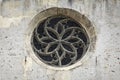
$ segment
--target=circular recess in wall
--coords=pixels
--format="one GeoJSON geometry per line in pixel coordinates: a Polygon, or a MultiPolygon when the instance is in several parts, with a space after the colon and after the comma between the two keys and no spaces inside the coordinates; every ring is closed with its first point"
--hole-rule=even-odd
{"type": "Polygon", "coordinates": [[[31,57],[38,63],[46,67],[46,68],[58,70],[66,70],[74,68],[82,64],[94,51],[96,39],[96,36],[94,28],[90,21],[83,15],[76,11],[71,9],[63,8],[50,8],[48,9],[43,11],[39,13],[34,17],[29,26],[30,26],[28,30],[26,41],[27,46],[27,50],[30,54],[31,57]]]}

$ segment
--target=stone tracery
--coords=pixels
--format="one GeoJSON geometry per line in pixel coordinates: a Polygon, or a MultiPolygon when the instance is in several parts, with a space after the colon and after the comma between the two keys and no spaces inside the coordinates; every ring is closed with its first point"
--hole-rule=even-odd
{"type": "Polygon", "coordinates": [[[38,27],[36,28],[35,29],[33,33],[32,40],[33,49],[39,57],[43,62],[52,66],[57,66],[61,67],[64,66],[68,66],[76,62],[77,61],[84,55],[88,48],[89,42],[88,36],[85,30],[81,25],[71,18],[66,16],[60,15],[55,15],[57,16],[53,16],[49,17],[40,23],[38,27]]]}

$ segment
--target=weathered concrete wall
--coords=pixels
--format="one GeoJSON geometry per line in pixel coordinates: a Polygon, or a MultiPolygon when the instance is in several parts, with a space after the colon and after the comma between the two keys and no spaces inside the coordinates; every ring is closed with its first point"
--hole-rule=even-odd
{"type": "Polygon", "coordinates": [[[120,28],[120,0],[0,0],[0,80],[120,80],[120,28]],[[71,70],[67,71],[56,71],[48,69],[39,65],[34,61],[31,58],[28,54],[25,47],[25,39],[27,28],[29,27],[28,25],[33,17],[39,12],[51,7],[61,7],[74,9],[89,18],[89,19],[95,26],[95,27],[97,34],[97,42],[95,51],[89,60],[88,60],[81,66],[71,70]]]}

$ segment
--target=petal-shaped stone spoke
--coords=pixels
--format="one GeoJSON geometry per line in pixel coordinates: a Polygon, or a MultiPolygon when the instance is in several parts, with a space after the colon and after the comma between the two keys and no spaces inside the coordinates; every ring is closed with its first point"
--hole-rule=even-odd
{"type": "Polygon", "coordinates": [[[63,32],[64,32],[64,25],[61,23],[57,23],[55,26],[56,31],[60,34],[63,32]]]}
{"type": "Polygon", "coordinates": [[[69,28],[68,27],[62,35],[62,40],[63,40],[70,38],[73,34],[74,36],[74,31],[76,30],[69,28]]]}
{"type": "Polygon", "coordinates": [[[62,41],[61,48],[65,51],[70,53],[74,53],[75,52],[75,48],[74,47],[71,43],[63,42],[62,41]]]}
{"type": "Polygon", "coordinates": [[[49,54],[54,53],[57,49],[58,48],[58,44],[56,43],[52,43],[48,44],[48,45],[45,49],[45,51],[44,49],[45,54],[49,54]]]}
{"type": "Polygon", "coordinates": [[[77,37],[72,36],[65,41],[67,41],[71,43],[75,43],[80,41],[81,40],[77,37]]]}
{"type": "Polygon", "coordinates": [[[45,31],[48,37],[52,38],[53,40],[57,40],[59,35],[55,30],[56,29],[53,29],[49,27],[45,27],[45,31]]]}
{"type": "Polygon", "coordinates": [[[44,37],[40,38],[38,34],[35,36],[35,37],[38,42],[42,44],[47,45],[49,43],[53,42],[54,40],[48,37],[44,37]]]}
{"type": "Polygon", "coordinates": [[[62,44],[64,49],[66,50],[64,51],[68,51],[73,52],[73,51],[72,47],[67,44],[62,44]]]}
{"type": "Polygon", "coordinates": [[[76,31],[78,31],[84,33],[85,31],[85,30],[79,27],[75,26],[71,26],[71,27],[66,28],[64,34],[63,32],[62,39],[64,39],[65,40],[74,35],[75,35],[76,31]],[[66,35],[67,34],[69,35],[66,35]]]}
{"type": "Polygon", "coordinates": [[[65,40],[66,43],[70,43],[74,45],[75,47],[79,47],[77,46],[81,47],[85,47],[86,46],[84,41],[81,39],[77,37],[72,36],[71,38],[65,40]]]}
{"type": "Polygon", "coordinates": [[[55,40],[50,39],[52,38],[46,37],[42,37],[41,39],[41,43],[42,42],[47,44],[53,42],[55,40]]]}

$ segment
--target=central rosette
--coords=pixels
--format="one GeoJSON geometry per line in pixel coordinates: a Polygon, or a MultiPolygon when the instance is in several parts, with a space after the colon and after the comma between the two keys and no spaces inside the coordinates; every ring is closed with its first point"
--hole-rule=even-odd
{"type": "Polygon", "coordinates": [[[79,26],[79,24],[70,18],[66,17],[56,16],[58,17],[52,17],[48,18],[40,24],[42,26],[37,27],[34,31],[33,42],[33,44],[36,46],[33,46],[34,49],[44,62],[46,63],[54,66],[55,65],[61,66],[68,65],[72,64],[81,57],[83,52],[87,49],[85,41],[86,39],[87,41],[86,34],[84,35],[85,30],[79,26]],[[82,35],[82,36],[80,35],[81,33],[82,35]],[[85,39],[82,38],[84,37],[85,39]]]}

